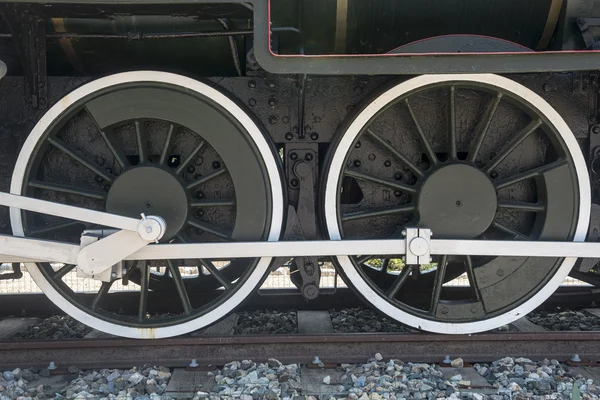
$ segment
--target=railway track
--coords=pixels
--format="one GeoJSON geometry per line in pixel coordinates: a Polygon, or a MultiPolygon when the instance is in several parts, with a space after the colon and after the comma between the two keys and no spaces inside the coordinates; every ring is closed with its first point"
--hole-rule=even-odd
{"type": "Polygon", "coordinates": [[[524,357],[536,360],[547,358],[569,361],[575,353],[583,360],[591,361],[600,360],[600,332],[525,332],[491,333],[468,335],[442,335],[412,332],[406,333],[348,334],[279,335],[275,338],[271,335],[224,336],[160,339],[152,341],[113,339],[85,339],[54,341],[20,341],[0,342],[0,365],[5,369],[27,366],[46,367],[51,361],[64,368],[73,365],[83,368],[122,368],[143,364],[185,367],[195,358],[203,367],[223,365],[234,360],[250,359],[263,362],[272,357],[284,363],[310,364],[316,355],[325,364],[359,363],[367,360],[377,353],[385,354],[385,358],[409,360],[416,362],[441,362],[446,355],[460,357],[469,362],[490,362],[503,356],[524,357]]]}
{"type": "MultiPolygon", "coordinates": [[[[167,398],[191,398],[201,393],[216,395],[235,386],[237,382],[224,388],[219,378],[232,363],[248,360],[267,367],[276,360],[287,366],[296,366],[296,390],[304,396],[319,396],[347,398],[349,387],[341,388],[348,371],[375,364],[374,357],[384,359],[377,364],[384,368],[393,360],[404,360],[394,362],[440,373],[438,380],[450,382],[453,390],[468,398],[489,398],[507,389],[498,386],[493,375],[483,373],[490,368],[504,368],[501,360],[510,360],[530,368],[542,368],[552,360],[552,368],[565,368],[569,378],[586,385],[600,381],[600,347],[596,345],[600,339],[600,331],[574,331],[552,332],[535,323],[541,319],[524,317],[507,327],[510,331],[498,331],[469,335],[440,335],[416,331],[379,333],[337,333],[339,328],[333,320],[341,314],[322,310],[297,310],[297,334],[233,334],[237,320],[226,319],[190,337],[149,340],[120,339],[93,331],[82,339],[50,340],[0,340],[0,371],[20,371],[20,367],[36,373],[32,386],[41,385],[53,392],[66,394],[66,398],[77,398],[73,385],[81,385],[88,377],[100,374],[108,375],[117,372],[125,376],[151,370],[168,371],[169,379],[161,381],[163,386],[159,393],[167,398]],[[575,353],[580,362],[573,362],[575,353]],[[449,358],[453,364],[443,363],[449,358]],[[47,369],[52,364],[56,369],[47,369]]],[[[600,319],[600,309],[584,309],[581,314],[600,319]]],[[[553,378],[558,385],[568,377],[553,378]]],[[[0,319],[0,339],[5,326],[0,319]]],[[[558,294],[563,298],[566,292],[576,293],[571,289],[558,294]]],[[[559,390],[553,385],[550,390],[559,390]]]]}

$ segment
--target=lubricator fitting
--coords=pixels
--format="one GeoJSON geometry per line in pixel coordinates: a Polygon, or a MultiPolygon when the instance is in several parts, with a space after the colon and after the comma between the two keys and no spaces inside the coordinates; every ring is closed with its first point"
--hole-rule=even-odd
{"type": "Polygon", "coordinates": [[[153,241],[157,243],[163,236],[166,230],[166,221],[162,217],[156,216],[146,216],[141,213],[142,219],[138,224],[138,233],[143,240],[149,241],[153,241]]]}

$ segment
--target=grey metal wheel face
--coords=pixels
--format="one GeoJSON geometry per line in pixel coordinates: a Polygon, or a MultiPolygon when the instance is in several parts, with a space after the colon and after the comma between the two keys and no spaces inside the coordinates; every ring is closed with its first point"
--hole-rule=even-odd
{"type": "MultiPolygon", "coordinates": [[[[62,100],[38,123],[20,155],[10,191],[32,197],[135,217],[142,213],[160,215],[167,221],[167,232],[163,242],[193,242],[247,240],[273,240],[279,237],[283,215],[281,179],[275,155],[261,131],[243,111],[224,94],[206,84],[176,75],[150,71],[114,75],[87,84],[62,100]]],[[[42,264],[33,269],[43,290],[68,313],[97,328],[118,335],[145,338],[148,329],[152,337],[169,336],[200,328],[222,317],[251,292],[266,272],[270,258],[231,261],[226,263],[202,259],[127,263],[127,278],[140,284],[138,309],[131,315],[103,309],[102,305],[115,281],[103,284],[93,301],[85,302],[66,285],[64,278],[75,266],[42,264]],[[170,315],[154,315],[151,307],[154,301],[160,302],[161,288],[180,300],[181,312],[170,315]],[[194,266],[198,272],[190,280],[182,276],[186,266],[194,266]],[[211,300],[200,301],[194,294],[211,291],[211,300]]],[[[10,212],[15,234],[77,242],[83,229],[96,229],[82,223],[25,212],[10,212]]]]}
{"type": "MultiPolygon", "coordinates": [[[[351,118],[347,130],[331,150],[324,191],[325,222],[331,239],[378,239],[400,237],[404,228],[417,226],[431,229],[435,238],[453,238],[491,240],[581,240],[585,237],[589,215],[589,182],[581,153],[572,134],[560,116],[543,100],[521,85],[502,77],[483,75],[423,76],[404,82],[384,91],[351,118]]],[[[525,257],[434,257],[431,265],[406,267],[393,255],[382,260],[366,256],[336,258],[343,272],[367,300],[389,316],[420,329],[450,333],[477,332],[507,323],[533,308],[555,289],[569,272],[574,260],[525,257]],[[463,273],[467,275],[470,288],[461,298],[449,298],[443,284],[463,273]]]]}

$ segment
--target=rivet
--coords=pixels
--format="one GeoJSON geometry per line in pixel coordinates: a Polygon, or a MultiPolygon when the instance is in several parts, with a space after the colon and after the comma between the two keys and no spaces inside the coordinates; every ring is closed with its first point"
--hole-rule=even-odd
{"type": "Polygon", "coordinates": [[[313,131],[310,135],[311,140],[315,141],[318,140],[319,136],[318,133],[314,132],[313,131]]]}
{"type": "Polygon", "coordinates": [[[250,98],[248,102],[251,107],[252,105],[252,107],[256,105],[257,102],[256,99],[252,98],[250,98]]]}
{"type": "Polygon", "coordinates": [[[497,275],[499,276],[503,276],[504,275],[504,271],[502,269],[498,269],[497,271],[497,275]]]}

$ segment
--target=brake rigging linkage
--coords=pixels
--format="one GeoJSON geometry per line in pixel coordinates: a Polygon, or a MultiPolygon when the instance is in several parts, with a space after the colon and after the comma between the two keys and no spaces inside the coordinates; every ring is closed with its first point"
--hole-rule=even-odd
{"type": "Polygon", "coordinates": [[[159,216],[144,216],[141,220],[0,192],[0,205],[12,207],[13,211],[22,209],[121,229],[99,240],[83,240],[81,245],[52,241],[0,235],[0,263],[24,262],[54,262],[77,265],[82,273],[99,278],[103,273],[124,260],[193,259],[200,257],[218,259],[272,257],[302,257],[367,255],[405,255],[408,265],[428,263],[432,255],[510,256],[595,258],[600,256],[600,242],[575,242],[459,240],[431,239],[431,231],[423,228],[407,228],[403,239],[375,240],[334,240],[258,242],[166,244],[146,245],[159,241],[166,229],[166,222],[159,216]]]}

